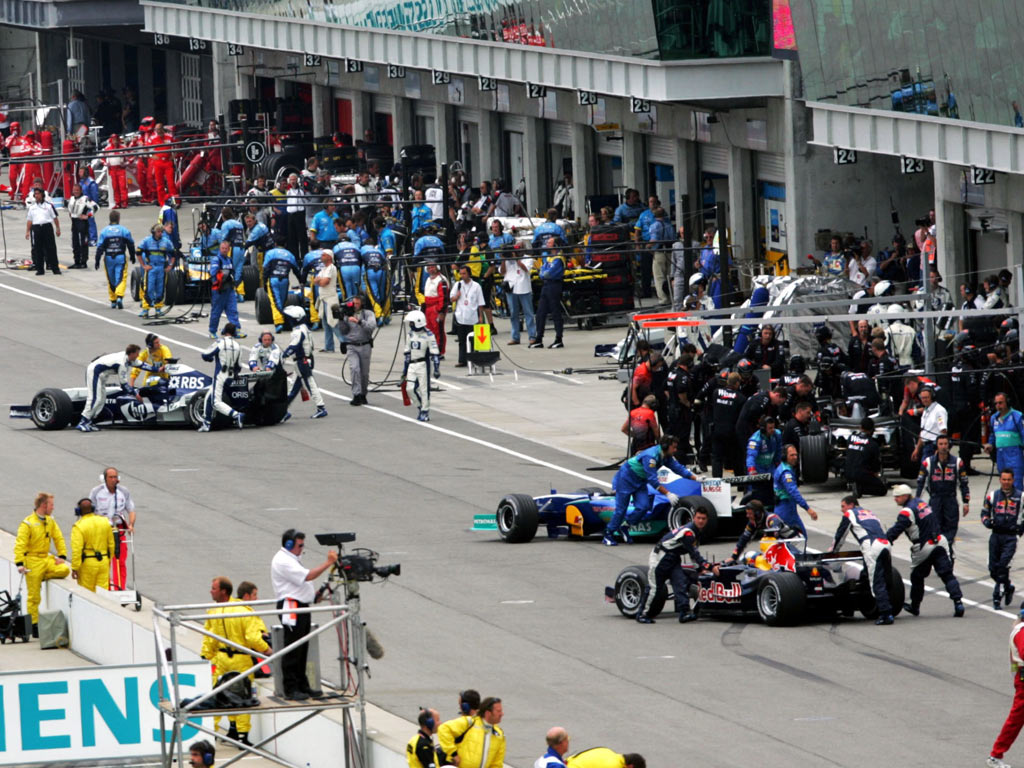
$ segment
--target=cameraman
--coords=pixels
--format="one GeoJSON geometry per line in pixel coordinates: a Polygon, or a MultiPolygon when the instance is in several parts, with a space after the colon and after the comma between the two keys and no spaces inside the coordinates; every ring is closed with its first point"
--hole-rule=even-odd
{"type": "MultiPolygon", "coordinates": [[[[278,609],[286,608],[281,617],[284,633],[284,643],[286,647],[307,635],[311,626],[310,613],[287,613],[296,608],[305,608],[314,602],[315,592],[312,582],[334,565],[338,557],[337,552],[329,551],[325,562],[311,569],[306,569],[300,562],[305,544],[305,534],[295,529],[289,529],[282,534],[282,547],[274,556],[271,566],[271,578],[278,609]]],[[[312,693],[306,673],[308,643],[304,643],[284,656],[282,663],[284,697],[296,701],[308,700],[312,693]]]]}
{"type": "Polygon", "coordinates": [[[347,358],[352,379],[351,386],[352,398],[350,405],[357,406],[367,404],[366,395],[369,382],[369,375],[373,336],[376,329],[376,319],[372,310],[365,309],[362,296],[358,295],[353,297],[341,307],[344,318],[347,323],[345,334],[347,341],[347,358]]]}

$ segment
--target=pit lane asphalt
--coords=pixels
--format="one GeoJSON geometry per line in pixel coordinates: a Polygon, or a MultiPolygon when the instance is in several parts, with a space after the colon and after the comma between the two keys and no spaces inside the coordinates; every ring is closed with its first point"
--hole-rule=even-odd
{"type": "MultiPolygon", "coordinates": [[[[861,765],[866,761],[908,765],[962,765],[983,759],[1012,699],[1006,644],[1009,620],[974,608],[964,620],[952,620],[948,600],[930,597],[920,618],[900,618],[894,627],[878,628],[862,620],[785,629],[707,620],[681,628],[668,615],[651,628],[628,622],[602,600],[602,590],[625,564],[645,562],[649,546],[603,548],[599,544],[541,540],[515,547],[467,530],[474,513],[491,512],[501,494],[595,485],[553,467],[584,474],[588,459],[438,415],[434,426],[477,437],[477,443],[409,421],[394,398],[374,397],[375,409],[353,408],[330,396],[328,420],[309,422],[310,406],[296,403],[294,421],[279,427],[198,435],[188,430],[107,430],[95,435],[38,431],[26,421],[5,420],[0,452],[4,528],[14,530],[40,488],[57,493],[58,519],[69,536],[72,504],[93,486],[103,465],[116,464],[139,503],[138,580],[144,594],[165,602],[204,601],[213,575],[255,580],[269,594],[269,563],[285,526],[317,531],[356,530],[359,544],[381,550],[383,562],[402,562],[403,574],[385,585],[363,588],[363,613],[388,653],[373,665],[368,690],[373,703],[413,720],[420,704],[453,716],[456,691],[469,686],[504,698],[509,764],[527,767],[543,749],[543,732],[555,723],[569,727],[574,751],[598,744],[644,753],[652,765],[861,765]],[[543,467],[498,448],[548,463],[543,467]]],[[[24,403],[42,386],[76,386],[88,360],[140,336],[103,318],[140,328],[140,320],[54,288],[55,281],[30,282],[0,271],[0,403],[24,403]]],[[[200,367],[199,354],[183,345],[206,346],[196,329],[159,329],[181,360],[200,367]]],[[[984,536],[966,524],[961,557],[967,577],[982,577],[984,536]]],[[[839,495],[834,488],[809,497],[824,513],[820,530],[833,528],[839,495]]],[[[556,423],[571,404],[554,402],[565,386],[551,381],[536,395],[548,398],[549,418],[556,423]]],[[[987,603],[990,587],[968,584],[968,597],[987,603]]],[[[890,518],[893,503],[883,499],[871,506],[890,518]]],[[[606,401],[614,405],[620,386],[607,384],[606,401]]],[[[313,545],[306,563],[320,562],[324,551],[313,545]]],[[[730,542],[709,546],[708,553],[728,554],[730,542]]],[[[975,521],[984,484],[975,479],[975,521]]],[[[328,390],[345,393],[339,382],[320,380],[328,390]]],[[[814,534],[811,544],[822,548],[826,538],[814,534]]]]}

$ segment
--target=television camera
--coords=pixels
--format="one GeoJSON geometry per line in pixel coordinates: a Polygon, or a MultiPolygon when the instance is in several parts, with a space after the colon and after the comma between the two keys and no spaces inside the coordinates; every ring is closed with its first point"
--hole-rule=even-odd
{"type": "Polygon", "coordinates": [[[339,551],[339,557],[335,567],[346,580],[364,582],[372,581],[375,576],[384,579],[401,573],[401,564],[376,565],[380,555],[375,551],[365,548],[356,548],[349,554],[344,553],[344,544],[354,542],[356,538],[355,532],[342,532],[339,533],[316,534],[315,538],[321,546],[336,546],[339,551]]]}

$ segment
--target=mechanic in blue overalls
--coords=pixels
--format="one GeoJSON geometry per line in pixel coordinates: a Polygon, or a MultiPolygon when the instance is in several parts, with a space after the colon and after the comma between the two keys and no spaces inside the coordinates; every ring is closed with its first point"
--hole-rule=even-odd
{"type": "Polygon", "coordinates": [[[157,221],[165,230],[176,250],[180,250],[181,244],[179,230],[179,221],[176,209],[177,201],[177,197],[169,197],[160,211],[157,221]]]}
{"type": "Polygon", "coordinates": [[[255,249],[256,254],[252,261],[260,270],[259,280],[263,283],[262,264],[264,253],[274,245],[269,228],[263,223],[259,221],[254,214],[248,213],[244,216],[245,228],[244,243],[243,247],[247,251],[251,248],[255,249]]]}
{"type": "Polygon", "coordinates": [[[661,484],[658,475],[659,469],[665,467],[684,478],[697,481],[697,477],[687,468],[674,458],[679,445],[679,437],[665,434],[657,445],[640,452],[626,461],[618,471],[613,481],[616,503],[615,511],[606,528],[602,543],[608,546],[617,546],[616,536],[620,535],[628,541],[628,535],[622,523],[636,524],[651,511],[652,503],[649,485],[665,496],[673,507],[678,503],[679,497],[661,484]],[[634,502],[632,514],[626,517],[630,501],[634,502]]]}
{"type": "Polygon", "coordinates": [[[378,233],[378,243],[390,263],[395,258],[397,245],[396,235],[391,225],[391,220],[388,220],[386,224],[384,218],[378,218],[373,222],[378,233]]]}
{"type": "Polygon", "coordinates": [[[111,308],[123,309],[123,297],[127,280],[126,257],[130,257],[132,263],[135,263],[135,248],[133,238],[129,230],[120,225],[120,211],[112,210],[109,215],[110,224],[101,231],[95,255],[95,270],[99,269],[101,258],[103,259],[108,285],[108,296],[111,308]]]}
{"type": "Polygon", "coordinates": [[[721,283],[719,275],[721,270],[721,261],[717,247],[714,243],[715,233],[714,228],[709,228],[705,233],[703,246],[695,266],[707,281],[707,291],[716,309],[721,308],[721,283]]]}
{"type": "Polygon", "coordinates": [[[222,213],[222,222],[220,228],[222,239],[230,244],[231,248],[230,254],[231,258],[234,287],[239,302],[244,301],[245,297],[242,281],[242,274],[245,263],[244,234],[244,224],[235,217],[232,208],[226,207],[222,213]]]}
{"type": "Polygon", "coordinates": [[[347,238],[343,238],[337,242],[333,249],[334,262],[337,269],[342,291],[342,299],[346,300],[361,294],[362,284],[362,258],[359,246],[347,238]]]}
{"type": "Polygon", "coordinates": [[[983,525],[990,530],[988,569],[994,583],[993,594],[993,605],[996,610],[1000,609],[1001,591],[1005,605],[1010,606],[1015,588],[1010,579],[1010,568],[1016,551],[1018,539],[1024,531],[1024,525],[1020,521],[1022,501],[1021,494],[1015,487],[1016,475],[1011,476],[1013,470],[1005,469],[1000,472],[1000,488],[989,492],[984,499],[980,517],[983,525]]]}
{"type": "Polygon", "coordinates": [[[339,218],[334,201],[327,201],[324,205],[324,209],[313,216],[309,231],[311,236],[310,241],[314,247],[322,249],[332,249],[339,239],[339,235],[334,224],[335,220],[339,218]]]}
{"type": "MultiPolygon", "coordinates": [[[[80,184],[83,194],[99,207],[100,199],[99,187],[87,168],[83,166],[79,169],[77,182],[80,184]]],[[[98,244],[97,233],[97,227],[94,215],[88,219],[90,245],[94,246],[98,244]]]]}
{"type": "Polygon", "coordinates": [[[1011,469],[1014,473],[1014,486],[1019,494],[1024,486],[1024,453],[1021,448],[1024,444],[1024,422],[1020,411],[1010,408],[1006,393],[997,393],[994,398],[994,404],[997,412],[991,415],[989,437],[984,449],[990,454],[995,451],[997,469],[1001,472],[1005,469],[1011,469]]]}
{"type": "MultiPolygon", "coordinates": [[[[560,246],[564,246],[568,244],[565,232],[561,225],[557,224],[558,211],[554,208],[550,208],[546,213],[546,220],[535,228],[532,243],[532,248],[537,249],[543,246],[546,242],[547,237],[554,236],[556,239],[556,244],[560,246]]],[[[509,244],[515,243],[510,234],[505,236],[511,241],[509,244]]],[[[492,224],[495,220],[496,219],[492,219],[492,224]]],[[[493,249],[495,247],[488,245],[493,249]]]]}
{"type": "Polygon", "coordinates": [[[387,260],[383,251],[379,246],[373,243],[371,238],[370,242],[361,247],[361,256],[363,264],[365,292],[370,301],[370,308],[374,312],[378,326],[390,323],[391,307],[387,260]]]}
{"type": "Polygon", "coordinates": [[[170,238],[159,223],[151,228],[151,235],[143,240],[139,246],[140,260],[143,266],[143,278],[141,290],[142,306],[139,317],[146,318],[150,316],[150,312],[155,309],[157,318],[163,316],[169,309],[165,304],[165,276],[174,264],[174,246],[170,238]]]}
{"type": "Polygon", "coordinates": [[[807,537],[806,529],[797,510],[798,506],[806,510],[812,519],[816,521],[818,517],[817,513],[811,509],[798,489],[794,467],[798,460],[798,448],[790,443],[782,447],[784,459],[775,469],[773,473],[773,488],[776,500],[773,512],[789,527],[799,531],[803,537],[807,537]]]}
{"type": "MultiPolygon", "coordinates": [[[[759,421],[759,429],[750,436],[746,444],[746,459],[745,464],[747,473],[751,475],[772,473],[781,461],[782,445],[781,433],[776,429],[776,420],[774,416],[764,414],[759,421]]],[[[772,481],[752,483],[748,486],[749,497],[760,501],[765,505],[771,505],[774,500],[772,481]]]]}
{"type": "MultiPolygon", "coordinates": [[[[272,311],[272,317],[277,333],[285,330],[284,310],[286,306],[289,292],[289,277],[293,272],[301,283],[302,277],[293,254],[284,247],[281,241],[264,255],[263,270],[272,311]]],[[[278,239],[283,241],[283,236],[278,239]]]]}
{"type": "Polygon", "coordinates": [[[218,249],[218,245],[223,238],[220,229],[215,227],[211,227],[209,222],[205,217],[200,219],[198,226],[198,230],[196,240],[196,244],[203,256],[208,259],[213,256],[218,249]]]}
{"type": "Polygon", "coordinates": [[[217,251],[210,259],[209,270],[211,282],[211,302],[209,326],[210,339],[218,339],[218,328],[221,315],[226,312],[229,321],[235,329],[234,338],[245,338],[246,334],[241,329],[237,309],[237,297],[233,283],[233,267],[230,241],[221,240],[217,251]]]}
{"type": "Polygon", "coordinates": [[[441,265],[444,254],[445,247],[442,239],[432,232],[428,232],[418,238],[415,242],[412,263],[410,269],[414,295],[418,306],[422,306],[425,302],[424,288],[428,275],[425,267],[431,263],[441,265]]]}

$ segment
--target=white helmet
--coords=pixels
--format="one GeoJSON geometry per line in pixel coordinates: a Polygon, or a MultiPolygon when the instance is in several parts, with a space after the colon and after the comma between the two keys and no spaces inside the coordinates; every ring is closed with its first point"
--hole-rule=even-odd
{"type": "Polygon", "coordinates": [[[425,314],[419,310],[414,310],[405,314],[405,321],[411,330],[420,331],[424,330],[426,327],[426,321],[425,314]]]}
{"type": "Polygon", "coordinates": [[[699,272],[695,272],[689,280],[689,285],[692,290],[697,284],[703,283],[706,284],[707,280],[705,276],[699,272]]]}
{"type": "Polygon", "coordinates": [[[874,287],[874,296],[879,297],[888,295],[891,291],[893,286],[891,281],[885,280],[879,280],[874,287]]]}
{"type": "Polygon", "coordinates": [[[306,320],[306,313],[301,307],[293,305],[285,308],[282,314],[291,319],[296,324],[300,324],[306,320]]]}

